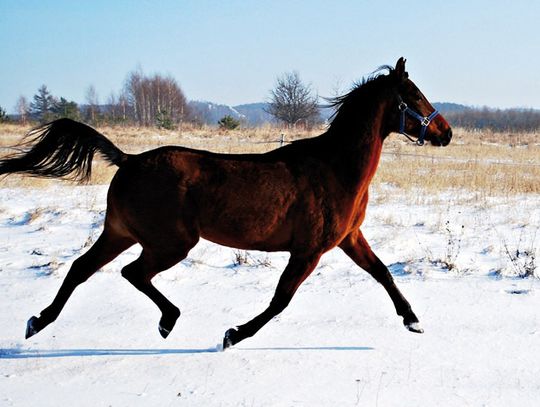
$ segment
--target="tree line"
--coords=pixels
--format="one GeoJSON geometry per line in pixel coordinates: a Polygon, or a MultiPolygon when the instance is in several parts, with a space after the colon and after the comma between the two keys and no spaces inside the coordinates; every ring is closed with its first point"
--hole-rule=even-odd
{"type": "MultiPolygon", "coordinates": [[[[106,124],[113,125],[131,125],[172,129],[186,123],[205,124],[207,114],[194,104],[190,104],[177,81],[172,76],[158,74],[146,75],[139,69],[129,73],[120,92],[110,94],[106,101],[101,103],[94,87],[90,85],[86,91],[84,104],[54,96],[44,84],[40,87],[30,101],[24,96],[20,96],[16,104],[16,121],[24,124],[30,122],[45,123],[61,117],[82,121],[95,126],[106,124]]],[[[310,85],[303,82],[298,72],[293,71],[283,74],[277,78],[273,88],[269,92],[269,98],[263,110],[280,123],[288,127],[312,127],[323,122],[320,112],[319,98],[310,85]]],[[[540,127],[540,110],[526,109],[504,109],[474,108],[450,104],[442,104],[440,109],[446,118],[453,126],[472,129],[490,129],[496,131],[538,131],[540,127]]],[[[241,125],[238,120],[229,116],[220,119],[214,123],[221,128],[233,129],[241,125]]],[[[11,119],[0,105],[0,123],[11,119]]]]}
{"type": "Polygon", "coordinates": [[[23,96],[19,97],[15,108],[20,122],[24,123],[31,122],[45,123],[62,117],[83,121],[92,125],[108,124],[115,125],[120,124],[172,128],[190,118],[190,111],[184,94],[176,80],[170,76],[165,76],[158,74],[147,76],[139,70],[130,73],[121,92],[117,95],[112,93],[105,103],[100,103],[96,90],[92,85],[86,90],[85,103],[79,106],[76,102],[52,95],[46,85],[41,86],[30,102],[23,96]]]}
{"type": "MultiPolygon", "coordinates": [[[[86,122],[95,126],[104,124],[115,125],[131,125],[172,129],[180,126],[185,122],[203,124],[205,114],[191,107],[178,82],[170,75],[165,76],[160,74],[146,75],[139,69],[128,74],[121,91],[117,94],[111,93],[107,100],[101,103],[94,87],[89,86],[85,94],[85,104],[80,104],[62,97],[54,96],[45,84],[40,87],[30,101],[24,96],[20,96],[15,106],[16,114],[15,120],[24,124],[30,122],[45,123],[63,117],[86,122]]],[[[278,78],[275,88],[270,92],[271,96],[268,105],[268,111],[276,120],[290,126],[312,126],[320,121],[317,105],[318,98],[310,87],[302,82],[298,73],[294,72],[278,78]]],[[[223,128],[232,130],[241,124],[231,117],[224,117],[215,123],[223,128]]],[[[0,108],[0,122],[10,120],[4,109],[0,108]]]]}
{"type": "Polygon", "coordinates": [[[495,131],[510,132],[532,132],[540,130],[540,110],[530,109],[493,109],[485,107],[481,108],[467,108],[462,110],[451,112],[443,112],[444,116],[452,126],[470,129],[487,129],[495,131]]]}

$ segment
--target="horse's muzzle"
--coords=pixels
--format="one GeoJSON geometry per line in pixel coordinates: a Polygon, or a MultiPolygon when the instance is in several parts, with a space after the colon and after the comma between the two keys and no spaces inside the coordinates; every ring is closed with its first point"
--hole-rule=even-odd
{"type": "Polygon", "coordinates": [[[432,145],[437,146],[447,146],[450,142],[452,138],[453,134],[451,128],[447,128],[449,129],[439,137],[433,137],[431,140],[432,145]]]}
{"type": "Polygon", "coordinates": [[[453,129],[449,128],[444,136],[443,135],[442,145],[445,146],[449,144],[453,136],[452,130],[453,129]]]}

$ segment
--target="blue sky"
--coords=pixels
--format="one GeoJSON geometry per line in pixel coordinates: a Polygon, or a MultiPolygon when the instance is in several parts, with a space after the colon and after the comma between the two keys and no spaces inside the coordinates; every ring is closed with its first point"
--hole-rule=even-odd
{"type": "Polygon", "coordinates": [[[102,103],[112,93],[120,90],[128,72],[140,67],[146,73],[170,74],[177,79],[189,100],[206,100],[233,105],[267,100],[277,76],[293,69],[322,96],[333,96],[337,87],[345,91],[353,81],[365,76],[383,64],[394,64],[398,57],[405,55],[410,76],[432,101],[446,101],[478,106],[540,108],[540,0],[490,1],[368,1],[360,0],[310,1],[278,0],[268,1],[96,0],[92,1],[0,0],[0,106],[12,113],[18,96],[23,95],[30,99],[41,84],[46,84],[52,94],[82,103],[89,85],[94,86],[102,103]]]}

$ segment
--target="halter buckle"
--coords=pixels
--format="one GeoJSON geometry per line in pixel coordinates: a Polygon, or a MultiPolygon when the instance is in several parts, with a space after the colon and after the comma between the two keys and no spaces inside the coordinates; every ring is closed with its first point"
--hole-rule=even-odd
{"type": "Polygon", "coordinates": [[[400,120],[399,133],[404,135],[410,140],[414,142],[419,146],[423,146],[425,143],[425,136],[427,129],[431,122],[439,113],[436,109],[428,116],[422,116],[414,110],[409,108],[407,104],[403,100],[399,94],[398,96],[398,109],[401,113],[400,116],[400,120]],[[416,141],[415,141],[405,132],[406,118],[407,114],[410,116],[419,122],[420,122],[420,133],[416,141]]]}

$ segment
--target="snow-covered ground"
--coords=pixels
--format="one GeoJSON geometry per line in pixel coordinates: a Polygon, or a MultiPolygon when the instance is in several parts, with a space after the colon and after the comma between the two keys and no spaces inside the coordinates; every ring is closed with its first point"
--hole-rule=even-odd
{"type": "Polygon", "coordinates": [[[398,285],[419,317],[426,334],[416,335],[405,330],[384,290],[337,249],[326,254],[285,311],[253,337],[224,352],[218,352],[224,330],[248,320],[266,307],[288,256],[284,253],[249,253],[248,264],[234,265],[237,251],[201,241],[185,261],[155,278],[154,282],[183,312],[168,340],[162,340],[157,329],[159,310],[120,276],[119,269],[137,256],[136,247],[125,253],[77,289],[57,321],[29,340],[23,340],[27,319],[50,303],[70,265],[99,234],[104,214],[106,186],[73,187],[60,184],[46,189],[0,189],[0,406],[394,406],[537,406],[540,395],[540,280],[516,276],[538,270],[540,238],[540,196],[477,200],[456,194],[429,199],[385,188],[373,195],[363,230],[374,250],[391,269],[398,285]]]}

